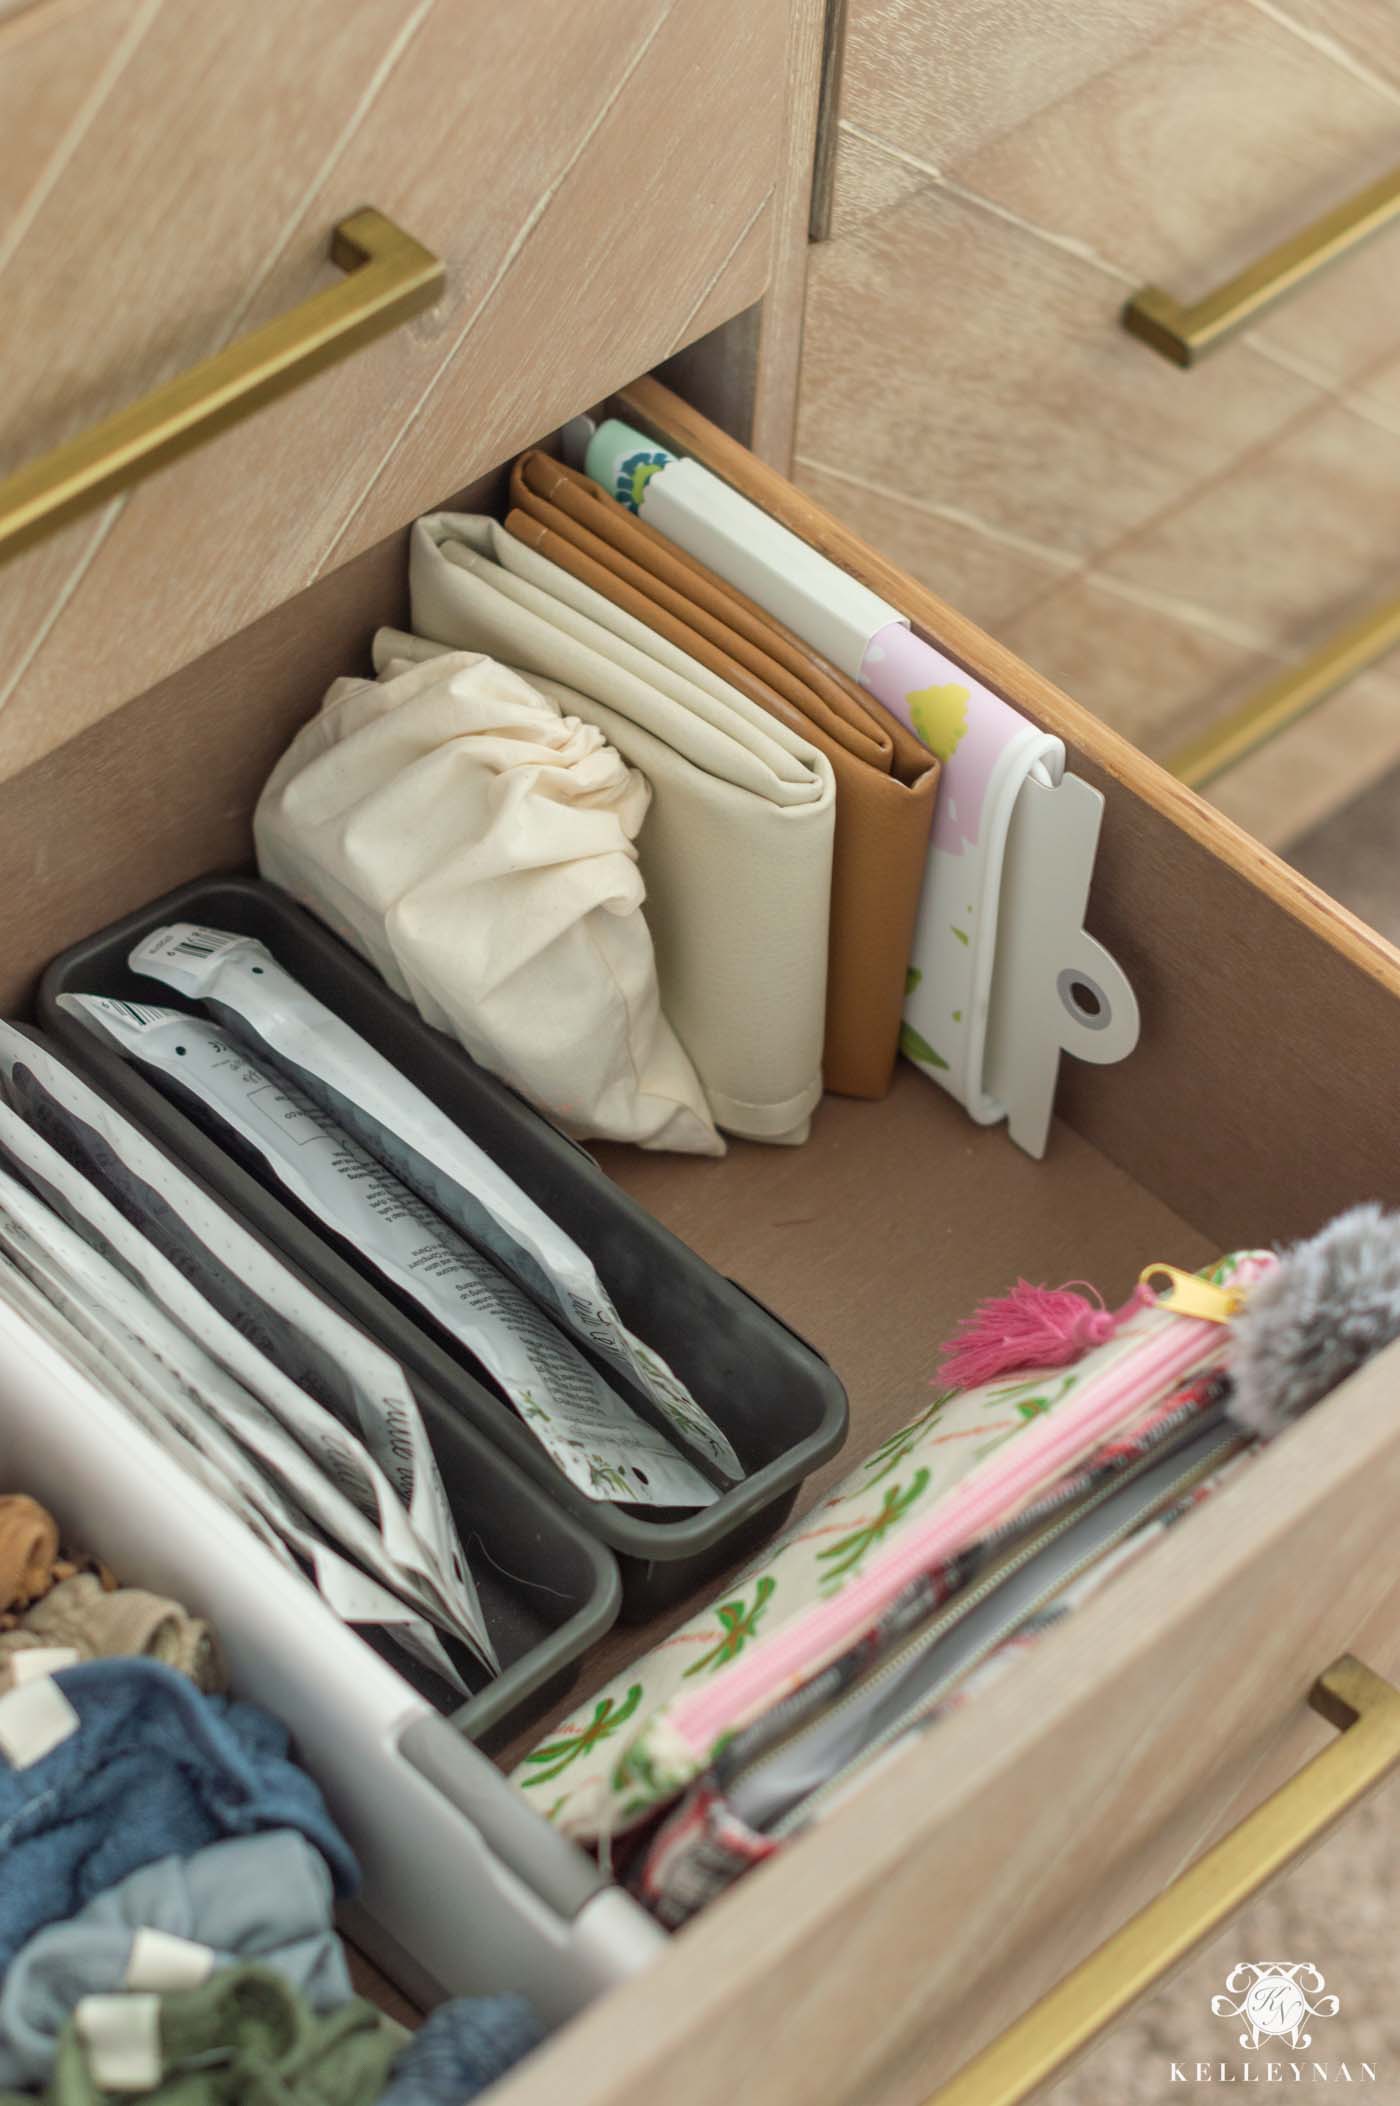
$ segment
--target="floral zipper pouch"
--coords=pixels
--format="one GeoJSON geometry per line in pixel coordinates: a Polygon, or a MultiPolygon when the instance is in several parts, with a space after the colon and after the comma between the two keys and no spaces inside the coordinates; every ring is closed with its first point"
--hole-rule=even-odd
{"type": "Polygon", "coordinates": [[[592,1845],[625,1834],[669,1806],[709,1770],[723,1746],[877,1631],[890,1607],[922,1579],[939,1599],[955,1595],[1020,1522],[1063,1486],[1067,1497],[1096,1456],[1112,1466],[1113,1449],[1186,1385],[1223,1365],[1231,1337],[1224,1316],[1275,1262],[1269,1253],[1229,1255],[1196,1279],[1175,1274],[1170,1292],[1140,1294],[1075,1365],[1032,1368],[941,1392],[794,1524],[710,1605],[586,1702],[522,1761],[513,1776],[530,1801],[575,1840],[592,1845]]]}
{"type": "Polygon", "coordinates": [[[669,1929],[678,1928],[754,1866],[777,1854],[868,1784],[898,1754],[1020,1662],[1044,1636],[1095,1596],[1182,1518],[1227,1483],[1259,1452],[1259,1443],[1221,1433],[1217,1425],[1177,1445],[1176,1452],[1108,1499],[1025,1561],[1008,1584],[982,1599],[945,1634],[935,1624],[927,1646],[891,1639],[860,1689],[833,1704],[805,1728],[791,1729],[767,1747],[740,1734],[663,1822],[631,1868],[628,1883],[639,1900],[669,1929]]]}

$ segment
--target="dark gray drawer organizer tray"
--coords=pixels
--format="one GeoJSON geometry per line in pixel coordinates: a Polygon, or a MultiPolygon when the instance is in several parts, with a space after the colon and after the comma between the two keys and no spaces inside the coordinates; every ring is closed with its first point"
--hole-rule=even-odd
{"type": "Polygon", "coordinates": [[[116,1100],[382,1343],[466,1425],[486,1435],[576,1521],[618,1554],[625,1616],[639,1620],[676,1602],[713,1574],[754,1552],[789,1514],[803,1479],[840,1447],[848,1427],[846,1393],[825,1360],[736,1284],[716,1272],[615,1185],[591,1157],[393,994],[370,967],[279,889],[252,878],[218,877],[194,882],[68,950],[46,971],[39,994],[39,1016],[116,1100]],[[181,1006],[180,998],[126,966],[131,947],[158,926],[180,919],[259,937],[308,989],[347,1020],[495,1159],[589,1252],[626,1323],[666,1359],[728,1435],[745,1469],[746,1478],[701,1512],[650,1514],[591,1501],[567,1483],[507,1403],[465,1353],[388,1297],[340,1250],[253,1176],[131,1067],[55,1006],[61,992],[84,993],[181,1006]]]}
{"type": "MultiPolygon", "coordinates": [[[[462,1648],[454,1648],[457,1665],[474,1693],[464,1704],[435,1676],[417,1670],[396,1651],[386,1657],[467,1736],[490,1750],[550,1708],[574,1685],[583,1654],[615,1624],[622,1594],[615,1560],[434,1385],[409,1370],[502,1671],[494,1678],[462,1648]]],[[[336,1290],[339,1261],[313,1270],[295,1263],[298,1254],[284,1239],[267,1235],[252,1209],[238,1205],[242,1172],[214,1179],[202,1174],[211,1148],[186,1149],[182,1135],[171,1136],[124,1087],[126,1076],[109,1074],[105,1063],[83,1062],[89,1081],[127,1112],[210,1193],[241,1216],[251,1232],[276,1249],[312,1292],[341,1305],[368,1331],[383,1334],[369,1305],[354,1309],[336,1290]]],[[[27,1037],[55,1036],[21,1027],[27,1037]]]]}

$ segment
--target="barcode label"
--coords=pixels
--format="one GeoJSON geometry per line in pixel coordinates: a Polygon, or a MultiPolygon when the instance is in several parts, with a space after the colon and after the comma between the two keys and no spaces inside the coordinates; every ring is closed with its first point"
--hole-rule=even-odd
{"type": "Polygon", "coordinates": [[[226,952],[240,948],[246,939],[217,929],[182,922],[157,929],[136,946],[127,961],[136,973],[148,973],[185,993],[198,995],[215,964],[226,952]]]}
{"type": "Polygon", "coordinates": [[[172,1014],[169,1010],[158,1006],[137,1004],[117,998],[87,997],[72,997],[74,1003],[93,1012],[120,1015],[144,1030],[166,1019],[172,1014]]]}

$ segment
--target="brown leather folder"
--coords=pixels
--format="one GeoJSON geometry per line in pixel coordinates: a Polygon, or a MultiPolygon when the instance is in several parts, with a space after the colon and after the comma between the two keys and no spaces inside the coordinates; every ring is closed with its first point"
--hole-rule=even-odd
{"type": "Polygon", "coordinates": [[[831,759],[836,781],[836,818],[823,1072],[827,1088],[844,1095],[878,1098],[888,1087],[896,1057],[905,983],[937,789],[939,762],[884,707],[771,616],[578,473],[543,453],[531,450],[514,464],[506,529],[797,730],[831,759]]]}

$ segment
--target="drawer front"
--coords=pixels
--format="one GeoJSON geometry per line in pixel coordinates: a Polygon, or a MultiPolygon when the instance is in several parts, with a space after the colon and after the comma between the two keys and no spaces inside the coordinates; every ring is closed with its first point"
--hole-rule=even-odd
{"type": "Polygon", "coordinates": [[[327,255],[332,226],[370,202],[445,261],[446,292],[431,308],[117,501],[66,526],[0,568],[0,776],[8,775],[442,499],[445,469],[461,484],[604,391],[755,301],[767,281],[783,141],[789,8],[725,0],[617,0],[602,12],[555,0],[515,9],[480,0],[357,0],[289,9],[271,0],[225,10],[190,0],[105,0],[77,9],[45,1],[0,24],[0,303],[6,317],[0,475],[18,467],[337,280],[327,255]],[[712,153],[715,112],[724,112],[725,152],[712,153]]]}
{"type": "MultiPolygon", "coordinates": [[[[888,538],[910,568],[1155,755],[1166,757],[1395,586],[1385,570],[1389,520],[1400,500],[1400,224],[1380,233],[1186,374],[1124,333],[1118,317],[1125,298],[1149,282],[1193,301],[1397,166],[1400,144],[1386,62],[1400,62],[1400,40],[1375,14],[1380,51],[1353,14],[1328,35],[1245,0],[1111,0],[1073,27],[996,5],[935,40],[928,5],[852,0],[831,240],[813,252],[798,443],[798,481],[870,539],[888,538]]],[[[1274,818],[1274,839],[1289,839],[1394,760],[1400,664],[1393,655],[1370,671],[1336,727],[1350,749],[1340,765],[1333,738],[1299,742],[1293,792],[1274,818]]],[[[1244,769],[1220,792],[1228,807],[1253,817],[1287,768],[1244,769]]]]}

